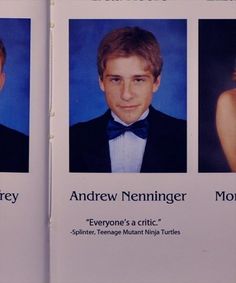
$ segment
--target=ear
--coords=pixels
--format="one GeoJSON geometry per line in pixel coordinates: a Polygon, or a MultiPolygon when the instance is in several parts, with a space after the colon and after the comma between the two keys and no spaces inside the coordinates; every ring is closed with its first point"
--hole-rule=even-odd
{"type": "Polygon", "coordinates": [[[104,92],[105,91],[104,84],[101,78],[99,76],[99,83],[100,89],[104,92]]]}
{"type": "Polygon", "coordinates": [[[3,87],[5,82],[5,74],[6,73],[2,72],[0,74],[0,89],[1,91],[3,87]]]}
{"type": "Polygon", "coordinates": [[[161,79],[161,75],[159,75],[156,79],[154,83],[153,84],[153,92],[156,92],[158,89],[160,85],[161,79]]]}

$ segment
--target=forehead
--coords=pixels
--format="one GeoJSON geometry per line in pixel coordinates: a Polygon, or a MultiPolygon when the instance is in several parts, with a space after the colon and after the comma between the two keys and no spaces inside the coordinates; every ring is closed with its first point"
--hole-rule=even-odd
{"type": "Polygon", "coordinates": [[[106,63],[105,72],[109,72],[126,73],[143,73],[150,72],[150,64],[143,58],[139,56],[133,55],[135,56],[121,57],[109,57],[106,63]]]}

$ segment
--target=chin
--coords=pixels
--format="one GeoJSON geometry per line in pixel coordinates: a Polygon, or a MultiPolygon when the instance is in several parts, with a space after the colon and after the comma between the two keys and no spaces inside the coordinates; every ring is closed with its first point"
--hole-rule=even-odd
{"type": "Polygon", "coordinates": [[[129,124],[136,122],[142,114],[135,113],[131,113],[131,112],[130,110],[129,114],[127,110],[126,113],[119,113],[117,112],[116,114],[124,123],[129,124]]]}
{"type": "Polygon", "coordinates": [[[139,118],[130,118],[128,119],[120,119],[123,121],[127,124],[135,123],[138,119],[139,118]]]}

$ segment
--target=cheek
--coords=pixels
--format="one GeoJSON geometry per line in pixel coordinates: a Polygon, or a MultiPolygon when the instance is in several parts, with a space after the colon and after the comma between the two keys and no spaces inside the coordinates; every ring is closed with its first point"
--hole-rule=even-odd
{"type": "Polygon", "coordinates": [[[116,86],[108,86],[110,87],[106,87],[104,93],[105,91],[105,94],[107,101],[111,101],[111,102],[119,99],[120,93],[120,87],[116,86]]]}
{"type": "Polygon", "coordinates": [[[153,94],[153,90],[151,86],[147,86],[149,87],[145,87],[138,89],[140,90],[136,92],[140,94],[138,95],[144,99],[148,100],[152,98],[153,94]]]}
{"type": "Polygon", "coordinates": [[[5,76],[4,73],[1,73],[0,76],[0,90],[3,88],[5,80],[5,76]]]}
{"type": "Polygon", "coordinates": [[[153,94],[150,90],[150,92],[146,92],[144,96],[144,93],[142,97],[141,96],[142,102],[145,108],[148,107],[152,102],[153,94]]]}
{"type": "Polygon", "coordinates": [[[142,94],[148,96],[146,95],[151,95],[154,91],[153,92],[154,88],[153,85],[149,83],[150,84],[146,84],[138,86],[135,87],[135,92],[140,94],[140,95],[142,94]]]}
{"type": "Polygon", "coordinates": [[[145,105],[148,106],[152,103],[152,95],[148,95],[150,96],[147,96],[144,102],[145,105]]]}
{"type": "Polygon", "coordinates": [[[116,105],[116,103],[118,99],[117,100],[118,96],[119,95],[115,95],[114,92],[106,92],[105,95],[106,101],[109,107],[112,108],[113,108],[114,105],[116,105]]]}
{"type": "Polygon", "coordinates": [[[117,85],[110,84],[106,86],[105,91],[105,92],[110,94],[112,97],[112,95],[116,95],[120,93],[121,89],[121,86],[117,85]]]}

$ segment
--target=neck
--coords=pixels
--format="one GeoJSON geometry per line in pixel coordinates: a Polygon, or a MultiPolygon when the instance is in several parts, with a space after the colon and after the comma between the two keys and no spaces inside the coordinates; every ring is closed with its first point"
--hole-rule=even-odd
{"type": "Polygon", "coordinates": [[[136,122],[144,119],[148,116],[149,112],[149,107],[139,118],[139,119],[132,123],[127,124],[127,123],[120,119],[115,113],[111,111],[111,114],[114,120],[115,121],[120,123],[126,126],[132,125],[132,124],[136,122]]]}

